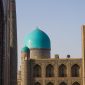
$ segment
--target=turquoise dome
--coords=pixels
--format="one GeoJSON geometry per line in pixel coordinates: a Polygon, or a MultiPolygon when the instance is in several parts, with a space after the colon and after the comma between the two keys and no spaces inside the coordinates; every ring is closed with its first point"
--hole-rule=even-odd
{"type": "Polygon", "coordinates": [[[29,48],[45,48],[50,49],[51,48],[50,41],[50,40],[47,34],[38,28],[36,28],[36,29],[25,37],[24,44],[26,46],[29,48]]]}
{"type": "Polygon", "coordinates": [[[21,51],[22,52],[28,53],[29,52],[29,48],[27,47],[23,47],[21,51]]]}

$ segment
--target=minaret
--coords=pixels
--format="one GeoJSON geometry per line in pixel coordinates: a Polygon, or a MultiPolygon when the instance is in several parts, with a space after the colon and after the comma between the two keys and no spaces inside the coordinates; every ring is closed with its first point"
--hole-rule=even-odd
{"type": "Polygon", "coordinates": [[[83,85],[85,85],[85,25],[83,25],[82,28],[82,60],[83,72],[83,85]]]}
{"type": "Polygon", "coordinates": [[[16,5],[15,0],[9,0],[9,9],[10,23],[10,28],[9,26],[10,30],[10,85],[17,85],[17,32],[16,19],[16,5]]]}
{"type": "Polygon", "coordinates": [[[22,47],[21,56],[21,78],[22,82],[21,80],[21,85],[29,85],[29,78],[30,80],[29,75],[30,74],[29,69],[30,65],[29,64],[30,52],[28,47],[24,47],[23,49],[22,47]]]}
{"type": "Polygon", "coordinates": [[[17,85],[17,35],[16,20],[16,11],[15,0],[0,0],[0,85],[17,85]]]}
{"type": "Polygon", "coordinates": [[[3,36],[4,32],[3,34],[4,30],[4,19],[3,6],[2,0],[0,0],[0,85],[2,85],[3,77],[3,36]]]}

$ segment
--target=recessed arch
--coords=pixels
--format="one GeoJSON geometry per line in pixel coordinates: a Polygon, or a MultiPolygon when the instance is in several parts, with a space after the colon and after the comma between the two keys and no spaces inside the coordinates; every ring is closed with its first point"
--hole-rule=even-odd
{"type": "Polygon", "coordinates": [[[33,85],[42,85],[38,82],[37,82],[33,85]]]}
{"type": "Polygon", "coordinates": [[[46,77],[54,77],[54,67],[50,64],[46,66],[46,77]]]}
{"type": "Polygon", "coordinates": [[[37,64],[33,67],[33,76],[36,77],[41,77],[41,66],[37,64]]]}
{"type": "Polygon", "coordinates": [[[75,82],[71,85],[81,85],[77,82],[75,82]]]}
{"type": "Polygon", "coordinates": [[[66,77],[67,75],[67,69],[66,65],[62,64],[59,66],[58,73],[59,71],[59,77],[66,77]]]}
{"type": "Polygon", "coordinates": [[[48,85],[55,85],[51,82],[50,82],[48,83],[46,84],[48,85]]]}
{"type": "Polygon", "coordinates": [[[58,85],[68,85],[64,82],[62,82],[58,85]]]}
{"type": "Polygon", "coordinates": [[[71,68],[71,76],[74,77],[79,77],[80,75],[80,66],[76,64],[74,64],[71,68]]]}

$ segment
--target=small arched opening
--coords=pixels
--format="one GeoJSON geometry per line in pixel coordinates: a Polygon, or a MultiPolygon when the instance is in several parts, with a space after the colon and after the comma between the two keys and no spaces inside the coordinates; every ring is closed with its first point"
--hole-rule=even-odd
{"type": "Polygon", "coordinates": [[[63,64],[59,66],[59,77],[66,77],[67,75],[67,67],[63,64]]]}
{"type": "Polygon", "coordinates": [[[46,85],[55,85],[51,82],[50,82],[46,85]]]}
{"type": "Polygon", "coordinates": [[[33,85],[42,85],[38,82],[37,82],[33,85]]]}
{"type": "Polygon", "coordinates": [[[64,82],[62,82],[58,85],[68,85],[64,82]]]}
{"type": "Polygon", "coordinates": [[[33,71],[33,76],[36,77],[41,77],[41,66],[37,64],[37,65],[34,66],[33,71]]]}
{"type": "Polygon", "coordinates": [[[79,77],[80,75],[80,69],[79,65],[76,64],[72,66],[71,69],[71,76],[74,77],[79,77]]]}
{"type": "Polygon", "coordinates": [[[54,77],[54,68],[50,63],[46,68],[46,77],[54,77]]]}
{"type": "Polygon", "coordinates": [[[81,85],[77,82],[75,82],[71,85],[81,85]]]}

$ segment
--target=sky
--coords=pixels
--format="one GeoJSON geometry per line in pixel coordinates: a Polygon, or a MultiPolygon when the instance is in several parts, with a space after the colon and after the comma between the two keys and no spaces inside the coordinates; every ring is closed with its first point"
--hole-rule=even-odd
{"type": "Polygon", "coordinates": [[[59,54],[60,58],[65,58],[67,54],[70,54],[72,58],[77,58],[75,57],[81,58],[82,56],[81,52],[82,52],[81,32],[81,27],[84,23],[85,25],[85,0],[16,0],[17,18],[17,28],[18,46],[18,56],[19,66],[20,64],[21,54],[21,50],[24,45],[24,39],[25,35],[29,34],[31,32],[37,27],[38,27],[46,33],[47,33],[50,38],[51,42],[51,55],[53,58],[55,54],[59,54]]]}

